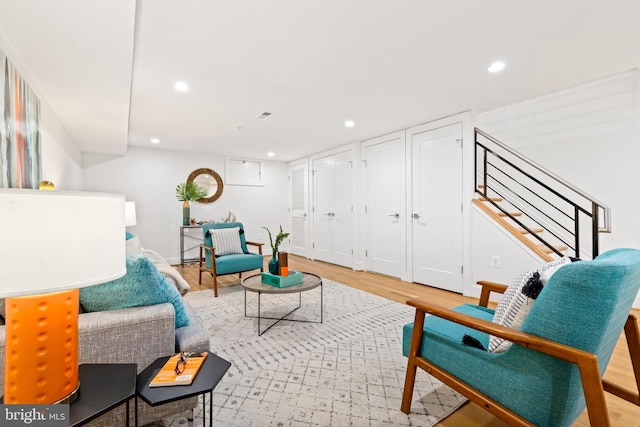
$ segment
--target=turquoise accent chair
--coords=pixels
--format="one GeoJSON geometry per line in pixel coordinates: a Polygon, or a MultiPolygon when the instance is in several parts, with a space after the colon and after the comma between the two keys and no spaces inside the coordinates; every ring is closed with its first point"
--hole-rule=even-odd
{"type": "Polygon", "coordinates": [[[263,267],[262,243],[247,241],[245,237],[243,224],[239,222],[231,222],[227,223],[214,223],[202,224],[204,243],[200,245],[199,270],[199,284],[202,284],[202,273],[205,272],[212,275],[214,283],[214,292],[216,298],[218,296],[217,277],[223,275],[239,273],[239,278],[243,272],[259,269],[262,273],[263,267]],[[244,253],[240,254],[233,254],[221,256],[216,255],[210,230],[229,228],[240,227],[240,241],[241,247],[244,253]],[[258,253],[248,252],[247,245],[257,246],[258,253]],[[203,265],[203,258],[206,263],[203,265]]]}
{"type": "Polygon", "coordinates": [[[591,426],[610,426],[604,390],[640,406],[639,392],[625,389],[602,378],[615,346],[624,328],[637,384],[640,389],[640,336],[637,316],[630,312],[640,286],[640,251],[633,249],[614,249],[599,256],[594,260],[575,262],[564,266],[553,274],[538,296],[519,331],[491,323],[495,311],[486,307],[490,292],[504,292],[506,286],[488,282],[477,282],[483,286],[479,305],[466,304],[449,310],[417,299],[407,302],[416,308],[415,321],[403,328],[403,352],[408,360],[401,410],[409,414],[417,367],[421,368],[511,425],[522,426],[570,426],[586,406],[591,426]],[[462,345],[464,334],[472,335],[487,349],[490,333],[515,343],[503,353],[491,353],[477,347],[462,345]]]}

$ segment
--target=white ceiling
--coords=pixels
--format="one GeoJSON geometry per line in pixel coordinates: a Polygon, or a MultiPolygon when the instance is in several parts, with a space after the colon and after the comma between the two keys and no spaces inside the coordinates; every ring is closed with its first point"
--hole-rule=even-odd
{"type": "Polygon", "coordinates": [[[49,104],[82,151],[121,154],[130,146],[205,152],[264,159],[269,151],[276,153],[274,159],[286,161],[351,142],[363,140],[467,110],[483,111],[540,96],[640,66],[640,0],[550,0],[534,1],[492,0],[275,0],[265,1],[253,0],[0,0],[0,34],[17,56],[27,78],[41,98],[49,104]],[[501,74],[489,74],[486,68],[497,59],[508,64],[501,74]],[[178,94],[172,87],[178,79],[187,82],[192,90],[178,94]],[[352,129],[343,126],[347,118],[357,123],[352,129]],[[274,113],[267,119],[257,118],[262,112],[274,113]],[[152,137],[160,138],[160,145],[149,144],[152,137]]]}

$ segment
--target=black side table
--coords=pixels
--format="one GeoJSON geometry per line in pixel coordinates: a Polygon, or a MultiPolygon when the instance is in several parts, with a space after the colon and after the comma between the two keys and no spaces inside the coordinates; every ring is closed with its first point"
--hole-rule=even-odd
{"type": "Polygon", "coordinates": [[[137,364],[81,364],[79,368],[80,393],[78,397],[70,406],[70,427],[82,426],[125,402],[126,404],[126,417],[125,426],[129,425],[129,402],[136,394],[136,384],[137,364]]]}
{"type": "Polygon", "coordinates": [[[231,365],[231,363],[214,354],[209,352],[205,361],[196,376],[192,384],[149,388],[149,383],[167,361],[170,356],[163,357],[156,360],[138,375],[137,384],[137,395],[150,405],[154,406],[175,401],[194,396],[203,395],[203,427],[206,426],[205,395],[208,391],[210,397],[209,408],[209,425],[212,426],[212,391],[223,377],[231,365]]]}

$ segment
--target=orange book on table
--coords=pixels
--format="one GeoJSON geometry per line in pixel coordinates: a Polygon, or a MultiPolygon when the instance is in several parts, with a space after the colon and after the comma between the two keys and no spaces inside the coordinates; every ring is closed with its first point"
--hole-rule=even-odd
{"type": "Polygon", "coordinates": [[[157,387],[181,385],[190,385],[193,381],[205,360],[208,354],[207,352],[185,352],[178,353],[170,357],[160,370],[150,382],[149,387],[157,387]]]}

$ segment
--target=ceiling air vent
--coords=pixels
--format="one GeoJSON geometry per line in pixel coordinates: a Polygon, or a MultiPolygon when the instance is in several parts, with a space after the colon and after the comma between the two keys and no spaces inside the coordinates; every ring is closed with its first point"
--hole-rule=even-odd
{"type": "Polygon", "coordinates": [[[273,114],[270,112],[263,112],[262,114],[258,116],[259,119],[263,119],[268,117],[273,114]]]}

